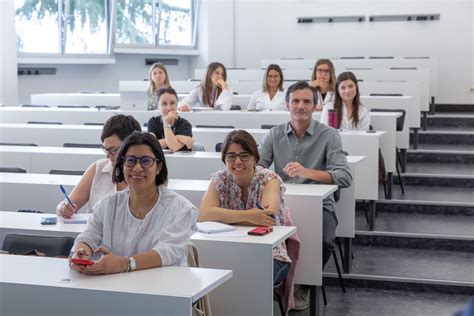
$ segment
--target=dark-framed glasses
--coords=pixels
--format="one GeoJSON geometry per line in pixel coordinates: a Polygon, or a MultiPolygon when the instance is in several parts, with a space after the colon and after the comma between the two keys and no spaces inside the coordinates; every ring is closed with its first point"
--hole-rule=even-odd
{"type": "Polygon", "coordinates": [[[100,148],[104,151],[105,154],[109,154],[115,156],[118,152],[120,148],[118,147],[113,146],[108,148],[107,148],[104,146],[102,144],[100,148]]]}
{"type": "Polygon", "coordinates": [[[328,74],[330,73],[330,69],[316,69],[316,72],[322,74],[328,74]]]}
{"type": "Polygon", "coordinates": [[[236,161],[237,157],[243,162],[249,161],[250,160],[252,155],[250,153],[246,152],[242,152],[238,154],[234,153],[227,153],[225,156],[225,160],[229,162],[233,162],[236,161]]]}
{"type": "Polygon", "coordinates": [[[133,168],[139,160],[141,166],[145,169],[152,167],[155,161],[160,162],[160,160],[149,156],[145,156],[139,157],[129,155],[127,156],[123,156],[122,159],[123,160],[126,167],[133,168]]]}

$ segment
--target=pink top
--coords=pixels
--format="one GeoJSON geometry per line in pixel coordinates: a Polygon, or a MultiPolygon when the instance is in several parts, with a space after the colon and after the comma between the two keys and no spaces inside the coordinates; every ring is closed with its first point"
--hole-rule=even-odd
{"type": "MultiPolygon", "coordinates": [[[[275,178],[277,178],[280,184],[280,209],[275,218],[275,226],[282,226],[281,221],[286,210],[284,199],[285,188],[283,182],[279,176],[272,171],[261,166],[256,166],[254,175],[248,189],[248,197],[245,205],[241,198],[241,190],[231,173],[226,169],[221,170],[212,175],[220,201],[220,207],[228,209],[245,211],[253,208],[257,208],[257,203],[261,205],[262,203],[262,194],[265,187],[268,182],[275,178]]],[[[291,262],[286,249],[285,243],[284,242],[273,249],[273,257],[278,260],[285,262],[291,262]]]]}

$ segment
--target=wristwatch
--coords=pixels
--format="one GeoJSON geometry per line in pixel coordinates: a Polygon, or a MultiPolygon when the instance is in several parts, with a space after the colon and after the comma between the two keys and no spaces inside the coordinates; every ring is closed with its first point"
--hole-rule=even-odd
{"type": "Polygon", "coordinates": [[[164,125],[164,128],[172,128],[172,125],[170,124],[166,124],[168,125],[164,125]]]}
{"type": "Polygon", "coordinates": [[[128,267],[127,272],[130,272],[136,270],[136,260],[131,256],[132,257],[128,257],[128,267]]]}

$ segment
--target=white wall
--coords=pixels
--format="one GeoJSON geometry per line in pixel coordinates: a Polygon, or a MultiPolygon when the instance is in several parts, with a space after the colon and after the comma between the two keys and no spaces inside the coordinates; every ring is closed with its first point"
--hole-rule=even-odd
{"type": "MultiPolygon", "coordinates": [[[[147,55],[115,54],[116,64],[94,65],[36,65],[39,67],[52,67],[57,68],[56,75],[25,76],[27,75],[19,76],[19,84],[20,88],[19,99],[19,103],[30,103],[30,94],[39,93],[60,93],[77,92],[85,90],[94,91],[102,91],[112,93],[118,93],[118,84],[119,80],[141,80],[148,77],[149,66],[145,66],[145,58],[158,58],[157,56],[147,55]]],[[[179,58],[179,62],[177,66],[166,66],[171,80],[186,80],[189,76],[189,57],[184,56],[180,57],[172,56],[174,58],[179,58]]],[[[21,67],[32,66],[30,65],[21,65],[21,67]]],[[[171,58],[167,56],[165,58],[171,58]]]]}
{"type": "MultiPolygon", "coordinates": [[[[474,17],[473,0],[445,0],[441,1],[423,0],[400,0],[396,1],[366,0],[343,1],[339,0],[280,0],[276,1],[258,0],[235,0],[235,67],[260,67],[259,62],[261,58],[332,56],[432,56],[438,58],[438,92],[437,103],[474,104],[473,94],[469,92],[474,85],[474,17]],[[413,14],[416,13],[441,13],[440,21],[425,22],[329,23],[296,24],[296,17],[303,16],[393,14],[413,14]]],[[[222,34],[230,33],[227,29],[221,28],[222,34]]]]}
{"type": "Polygon", "coordinates": [[[18,102],[18,92],[17,69],[16,42],[16,37],[14,25],[14,9],[13,0],[0,0],[0,104],[7,105],[16,105],[18,102]]]}

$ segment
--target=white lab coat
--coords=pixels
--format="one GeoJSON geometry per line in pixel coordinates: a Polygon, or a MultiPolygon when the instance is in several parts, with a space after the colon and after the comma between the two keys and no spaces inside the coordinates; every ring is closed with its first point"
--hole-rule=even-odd
{"type": "Polygon", "coordinates": [[[286,91],[282,91],[278,90],[273,99],[270,99],[269,93],[262,90],[259,90],[253,93],[248,105],[248,110],[274,111],[288,111],[287,104],[285,99],[286,91]]]}
{"type": "MultiPolygon", "coordinates": [[[[368,109],[361,105],[359,107],[359,122],[357,127],[354,126],[353,121],[348,119],[348,112],[346,107],[344,104],[343,109],[342,121],[339,128],[343,130],[355,131],[359,130],[360,131],[365,131],[369,130],[370,122],[370,115],[368,109]]],[[[328,109],[334,109],[333,103],[332,105],[325,106],[322,111],[321,118],[320,122],[328,126],[328,109]]]]}
{"type": "MultiPolygon", "coordinates": [[[[335,93],[331,91],[327,91],[327,92],[323,101],[323,108],[327,106],[327,105],[332,106],[333,106],[335,95],[335,93]]],[[[318,99],[318,103],[319,105],[321,98],[322,100],[322,95],[320,91],[318,90],[317,91],[318,99]]]]}
{"type": "MultiPolygon", "coordinates": [[[[191,90],[188,96],[179,103],[179,105],[183,104],[187,104],[191,107],[210,107],[210,104],[204,104],[203,99],[203,95],[201,85],[199,83],[196,87],[191,90]]],[[[228,84],[226,89],[221,92],[214,105],[214,109],[219,110],[230,110],[232,103],[232,98],[233,92],[228,84]]]]}

